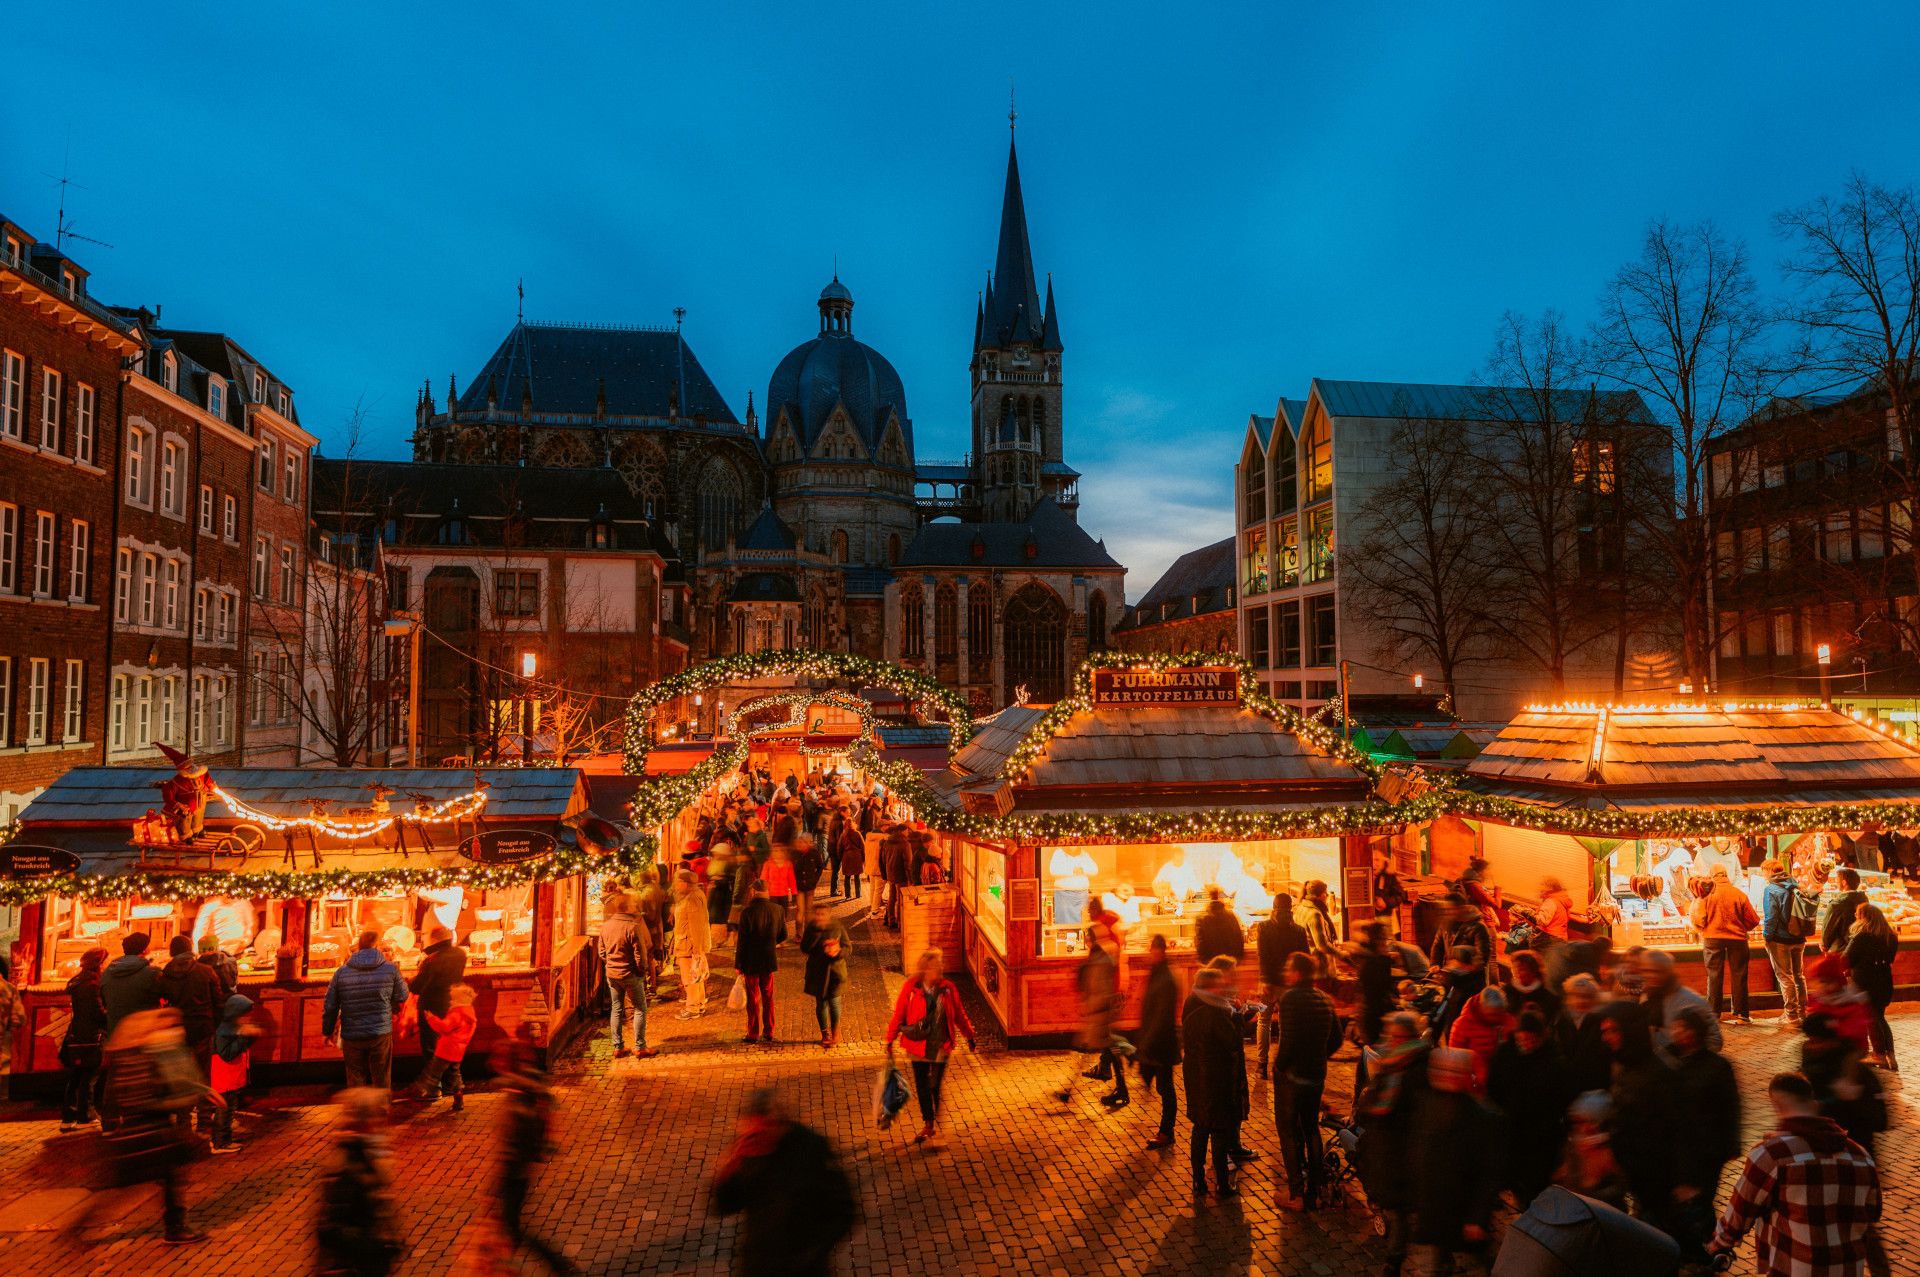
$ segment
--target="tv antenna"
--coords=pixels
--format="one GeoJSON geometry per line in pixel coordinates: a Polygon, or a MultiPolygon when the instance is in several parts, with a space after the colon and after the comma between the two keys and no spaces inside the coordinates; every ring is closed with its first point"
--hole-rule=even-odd
{"type": "Polygon", "coordinates": [[[42,174],[57,184],[60,192],[58,204],[56,228],[56,251],[64,251],[64,241],[71,239],[110,249],[115,246],[105,241],[78,233],[68,222],[65,215],[65,203],[69,186],[83,190],[90,189],[72,180],[70,176],[70,138],[63,159],[63,173],[58,177],[49,173],[42,174]]]}

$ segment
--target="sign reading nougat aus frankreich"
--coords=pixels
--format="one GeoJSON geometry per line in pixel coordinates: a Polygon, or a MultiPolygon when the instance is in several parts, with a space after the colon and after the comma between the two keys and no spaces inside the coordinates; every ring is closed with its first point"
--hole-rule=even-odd
{"type": "Polygon", "coordinates": [[[1092,670],[1091,700],[1094,707],[1150,707],[1237,706],[1240,702],[1238,669],[1231,667],[1186,667],[1161,670],[1140,670],[1121,668],[1092,670]]]}

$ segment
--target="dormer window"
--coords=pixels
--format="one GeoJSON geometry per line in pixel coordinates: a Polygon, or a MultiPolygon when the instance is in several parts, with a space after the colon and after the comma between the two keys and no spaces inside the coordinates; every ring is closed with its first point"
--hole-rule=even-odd
{"type": "Polygon", "coordinates": [[[276,410],[282,417],[290,417],[290,394],[283,388],[276,393],[276,410]]]}
{"type": "Polygon", "coordinates": [[[71,269],[63,269],[61,273],[61,282],[63,290],[69,297],[76,297],[78,292],[78,277],[71,269]]]}
{"type": "Polygon", "coordinates": [[[18,236],[10,234],[4,238],[4,250],[7,261],[14,266],[20,266],[24,264],[25,252],[25,245],[23,240],[18,236]]]}
{"type": "Polygon", "coordinates": [[[220,378],[209,377],[207,395],[207,408],[210,414],[224,420],[226,416],[226,385],[220,378]]]}
{"type": "Polygon", "coordinates": [[[252,398],[257,403],[264,403],[266,399],[266,381],[263,374],[256,370],[252,376],[252,398]]]}
{"type": "Polygon", "coordinates": [[[178,366],[176,358],[170,351],[163,355],[161,367],[161,382],[164,388],[170,391],[177,392],[178,386],[178,366]]]}

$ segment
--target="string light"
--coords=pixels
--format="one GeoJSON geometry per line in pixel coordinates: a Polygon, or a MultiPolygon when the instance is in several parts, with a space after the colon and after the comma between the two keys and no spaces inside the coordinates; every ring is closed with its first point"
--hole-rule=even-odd
{"type": "Polygon", "coordinates": [[[248,804],[217,783],[209,783],[210,793],[225,805],[237,819],[261,825],[276,832],[303,829],[326,833],[343,841],[357,841],[383,833],[401,822],[429,825],[453,824],[475,819],[486,805],[487,795],[482,789],[453,797],[422,811],[395,813],[363,819],[343,819],[318,815],[299,817],[278,816],[248,804]]]}
{"type": "Polygon", "coordinates": [[[654,711],[671,700],[715,687],[768,675],[844,681],[860,685],[885,687],[906,697],[923,718],[944,717],[950,728],[949,752],[957,752],[970,736],[972,719],[963,696],[926,674],[883,661],[847,653],[799,649],[734,654],[709,660],[649,685],[628,701],[623,748],[626,773],[644,776],[647,758],[653,746],[651,722],[654,711]]]}

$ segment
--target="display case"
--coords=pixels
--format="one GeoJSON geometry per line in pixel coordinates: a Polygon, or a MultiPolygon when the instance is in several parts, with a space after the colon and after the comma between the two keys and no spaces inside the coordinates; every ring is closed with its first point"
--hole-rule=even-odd
{"type": "Polygon", "coordinates": [[[501,888],[468,890],[459,884],[404,893],[368,896],[332,895],[309,903],[308,972],[321,975],[337,968],[354,952],[360,934],[367,929],[379,932],[381,949],[406,972],[418,967],[432,925],[445,925],[468,952],[470,965],[482,967],[525,967],[533,964],[534,898],[532,884],[524,883],[501,888]]]}
{"type": "Polygon", "coordinates": [[[970,909],[981,932],[997,950],[1004,952],[1007,945],[1007,912],[1006,901],[1007,857],[1003,852],[986,847],[965,844],[967,858],[972,862],[970,909]]]}
{"type": "Polygon", "coordinates": [[[281,903],[265,898],[210,897],[199,900],[159,900],[136,895],[118,898],[49,897],[41,904],[41,928],[44,980],[63,982],[78,972],[82,955],[91,948],[104,948],[112,958],[120,956],[124,939],[137,932],[149,936],[148,953],[160,959],[176,935],[188,936],[197,951],[202,935],[214,934],[224,952],[235,958],[242,973],[273,971],[276,951],[283,941],[281,903]]]}

